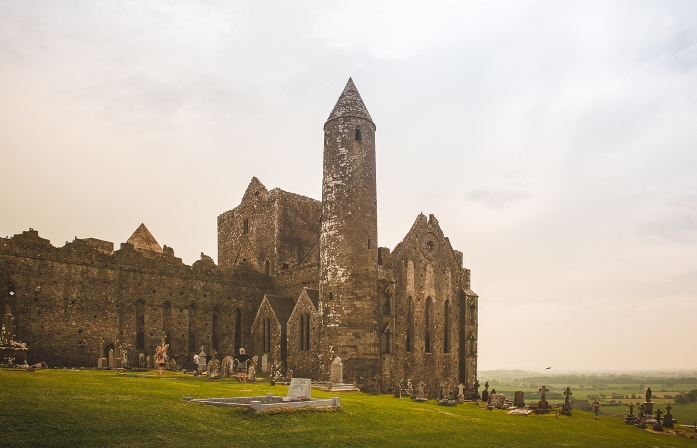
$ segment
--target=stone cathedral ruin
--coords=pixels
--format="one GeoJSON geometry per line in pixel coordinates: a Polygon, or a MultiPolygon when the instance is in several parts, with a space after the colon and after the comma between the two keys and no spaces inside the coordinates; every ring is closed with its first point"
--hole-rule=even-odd
{"type": "Polygon", "coordinates": [[[477,397],[478,296],[470,289],[470,271],[463,267],[463,253],[452,248],[434,216],[418,215],[407,235],[393,250],[378,246],[375,141],[376,127],[351,78],[324,126],[324,163],[321,201],[277,189],[269,190],[254,177],[237,207],[218,216],[218,264],[203,254],[192,266],[184,265],[169,246],[161,247],[143,224],[117,251],[111,242],[90,238],[73,240],[58,249],[32,229],[9,238],[0,238],[0,283],[2,291],[3,335],[27,344],[29,362],[44,361],[53,366],[96,366],[96,361],[116,356],[122,365],[138,365],[139,360],[152,354],[165,336],[170,356],[186,369],[201,346],[221,357],[235,353],[241,347],[272,365],[316,381],[331,381],[332,365],[341,362],[344,381],[370,391],[389,392],[408,379],[423,383],[433,397],[445,383],[464,385],[464,396],[477,397]]]}

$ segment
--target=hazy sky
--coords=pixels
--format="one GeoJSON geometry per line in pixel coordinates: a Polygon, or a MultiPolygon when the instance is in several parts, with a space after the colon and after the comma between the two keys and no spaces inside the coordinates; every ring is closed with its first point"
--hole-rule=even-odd
{"type": "Polygon", "coordinates": [[[203,252],[217,260],[216,216],[236,206],[253,175],[266,185],[321,199],[323,125],[350,75],[377,125],[377,161],[380,246],[395,247],[420,212],[434,214],[472,272],[472,289],[480,295],[479,368],[656,369],[697,368],[697,2],[693,1],[328,2],[322,1],[268,2],[0,1],[0,236],[13,235],[32,227],[58,247],[77,236],[110,240],[118,248],[143,221],[160,243],[170,246],[189,265],[203,252]]]}

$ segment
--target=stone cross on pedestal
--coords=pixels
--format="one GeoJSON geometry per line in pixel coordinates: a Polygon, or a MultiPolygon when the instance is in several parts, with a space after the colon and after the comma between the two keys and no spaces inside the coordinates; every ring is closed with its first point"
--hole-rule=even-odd
{"type": "Polygon", "coordinates": [[[544,386],[542,386],[539,390],[541,393],[541,401],[546,401],[546,392],[550,391],[544,386]]]}
{"type": "Polygon", "coordinates": [[[574,394],[570,391],[570,387],[567,387],[563,394],[565,397],[565,403],[567,404],[569,403],[569,399],[572,394],[574,394]]]}
{"type": "Polygon", "coordinates": [[[660,409],[657,409],[656,414],[656,418],[659,423],[660,423],[660,419],[662,412],[660,409]]]}
{"type": "Polygon", "coordinates": [[[670,414],[670,412],[672,408],[672,406],[668,405],[666,408],[666,414],[670,414]]]}
{"type": "Polygon", "coordinates": [[[633,417],[633,413],[634,403],[629,403],[629,415],[632,415],[633,417]]]}

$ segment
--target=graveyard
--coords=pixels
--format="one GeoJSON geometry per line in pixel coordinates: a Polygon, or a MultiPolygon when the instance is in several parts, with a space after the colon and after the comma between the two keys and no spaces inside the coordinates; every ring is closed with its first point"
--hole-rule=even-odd
{"type": "MultiPolygon", "coordinates": [[[[439,406],[434,396],[420,403],[404,395],[399,399],[390,394],[369,394],[312,388],[312,398],[320,400],[340,399],[340,407],[314,408],[282,408],[252,414],[246,407],[208,406],[191,400],[219,397],[244,397],[287,396],[289,385],[273,384],[261,376],[256,383],[239,383],[236,378],[214,379],[167,370],[161,379],[154,370],[132,372],[112,370],[50,368],[33,371],[22,369],[0,369],[0,399],[1,407],[0,446],[149,446],[163,444],[167,446],[359,446],[450,446],[463,443],[482,446],[626,446],[697,447],[697,440],[688,438],[695,432],[690,428],[676,427],[674,431],[659,433],[625,424],[623,417],[603,415],[596,421],[593,413],[575,410],[570,417],[553,413],[511,416],[506,410],[485,410],[481,403],[467,402],[450,406],[439,406]]],[[[561,387],[550,382],[547,400],[553,405],[564,401],[561,387]]],[[[512,387],[501,384],[502,380],[492,379],[492,386],[509,399],[513,399],[512,387]]],[[[603,392],[593,389],[572,389],[573,397],[583,399],[603,392]]],[[[693,405],[673,405],[673,414],[679,423],[689,423],[677,410],[693,405]]],[[[533,391],[540,388],[531,386],[524,391],[526,403],[538,400],[533,391]]],[[[664,393],[657,392],[655,398],[658,403],[664,393]]],[[[607,396],[601,409],[610,406],[607,396]]],[[[652,387],[659,392],[661,383],[652,387]]]]}

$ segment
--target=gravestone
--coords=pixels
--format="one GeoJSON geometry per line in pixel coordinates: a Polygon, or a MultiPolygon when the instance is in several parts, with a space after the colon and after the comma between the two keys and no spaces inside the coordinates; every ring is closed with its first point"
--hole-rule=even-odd
{"type": "Polygon", "coordinates": [[[286,396],[292,399],[305,398],[311,398],[311,380],[306,378],[292,378],[288,391],[286,396]]]}
{"type": "Polygon", "coordinates": [[[416,387],[416,393],[414,399],[416,401],[423,402],[428,401],[428,397],[426,395],[425,388],[425,384],[422,380],[416,387]]]}
{"type": "Polygon", "coordinates": [[[138,357],[139,363],[139,367],[144,368],[147,366],[146,361],[146,359],[144,353],[139,353],[138,357]]]}
{"type": "Polygon", "coordinates": [[[458,387],[458,392],[457,399],[458,403],[464,403],[465,398],[464,394],[464,390],[465,388],[464,384],[460,383],[457,387],[458,387]]]}
{"type": "Polygon", "coordinates": [[[663,427],[661,421],[661,416],[662,412],[659,408],[656,411],[656,423],[653,424],[653,429],[656,431],[662,431],[663,427]]]}
{"type": "Polygon", "coordinates": [[[205,353],[203,345],[202,344],[201,349],[199,355],[199,362],[198,366],[200,372],[204,372],[207,371],[207,354],[205,353]]]}
{"type": "Polygon", "coordinates": [[[646,401],[643,403],[644,409],[642,416],[652,417],[653,415],[653,403],[651,400],[652,396],[652,392],[650,388],[650,386],[647,390],[645,395],[646,401]]]}
{"type": "Polygon", "coordinates": [[[343,364],[340,358],[336,357],[331,365],[331,384],[343,384],[343,364]]]}
{"type": "Polygon", "coordinates": [[[221,363],[221,377],[228,377],[233,376],[234,372],[233,370],[233,366],[234,362],[232,356],[226,356],[221,363]]]}
{"type": "Polygon", "coordinates": [[[108,366],[111,368],[116,368],[116,363],[114,355],[114,350],[112,349],[110,349],[108,353],[108,366]]]}
{"type": "Polygon", "coordinates": [[[536,413],[548,413],[550,410],[549,404],[546,399],[546,393],[550,391],[544,386],[542,386],[539,390],[541,393],[541,398],[538,404],[536,411],[536,413]]]}
{"type": "Polygon", "coordinates": [[[522,391],[516,391],[514,397],[514,406],[521,408],[525,407],[524,392],[522,391]]]}
{"type": "Polygon", "coordinates": [[[488,381],[486,382],[485,383],[485,390],[482,392],[481,397],[482,401],[487,402],[488,402],[489,398],[489,393],[488,389],[489,385],[488,381]]]}
{"type": "Polygon", "coordinates": [[[561,413],[564,415],[571,416],[571,406],[569,401],[570,397],[570,396],[574,394],[570,391],[570,387],[567,387],[563,394],[564,394],[565,398],[565,402],[562,408],[561,413]]]}
{"type": "Polygon", "coordinates": [[[505,395],[503,394],[496,393],[492,393],[490,397],[489,404],[492,408],[497,409],[503,409],[507,408],[506,404],[505,403],[505,395]]]}
{"type": "Polygon", "coordinates": [[[394,398],[401,398],[401,388],[399,384],[396,384],[394,388],[394,398]]]}
{"type": "Polygon", "coordinates": [[[626,416],[625,421],[626,424],[635,424],[637,420],[637,419],[633,412],[635,404],[634,403],[630,403],[628,404],[629,410],[629,414],[626,416]]]}
{"type": "Polygon", "coordinates": [[[268,372],[268,356],[267,354],[263,354],[261,358],[261,371],[263,374],[267,374],[268,372]]]}
{"type": "Polygon", "coordinates": [[[108,363],[107,358],[98,358],[98,368],[103,368],[107,367],[108,363]]]}
{"type": "Polygon", "coordinates": [[[667,428],[674,428],[674,423],[673,417],[670,411],[671,411],[672,408],[669,404],[666,408],[666,413],[663,418],[663,426],[667,428]]]}
{"type": "Polygon", "coordinates": [[[150,369],[153,368],[153,361],[151,356],[149,354],[146,358],[146,367],[150,369]]]}

